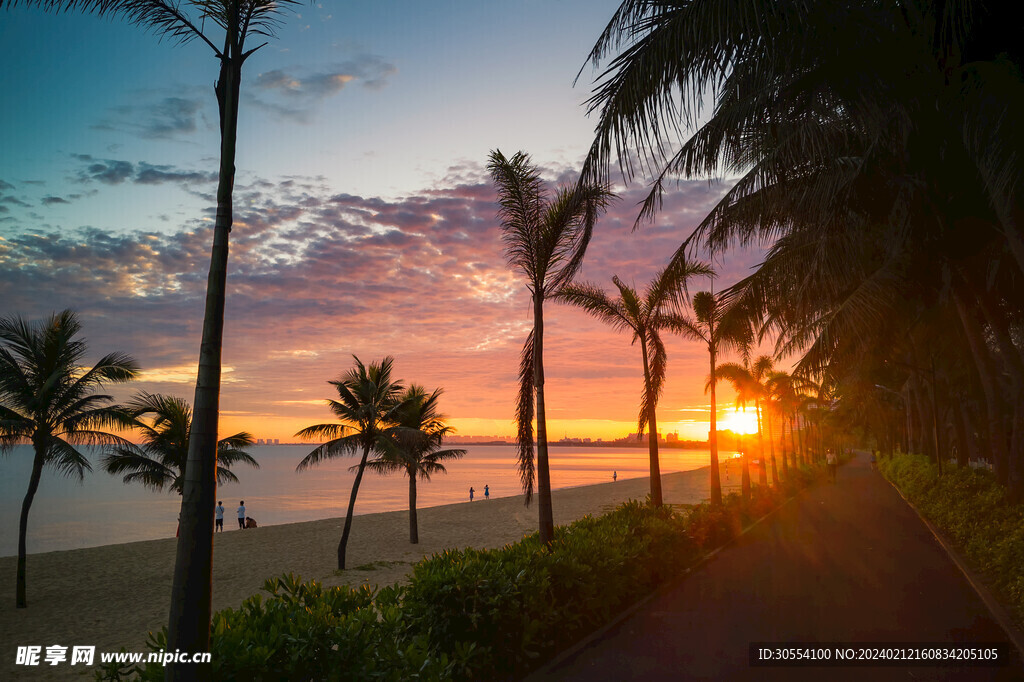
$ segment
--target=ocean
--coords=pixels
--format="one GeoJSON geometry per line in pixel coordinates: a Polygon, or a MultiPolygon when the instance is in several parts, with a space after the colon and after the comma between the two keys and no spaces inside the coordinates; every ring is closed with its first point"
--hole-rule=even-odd
{"type": "MultiPolygon", "coordinates": [[[[129,485],[99,469],[98,456],[91,457],[95,469],[81,483],[64,478],[46,468],[30,512],[27,540],[29,554],[170,537],[174,536],[181,497],[168,492],[156,493],[137,484],[129,485]]],[[[348,470],[359,458],[338,459],[297,474],[295,465],[314,447],[310,445],[255,446],[248,451],[261,464],[258,470],[242,465],[233,470],[240,482],[221,485],[217,496],[225,502],[225,530],[238,529],[234,514],[240,500],[245,500],[247,514],[262,526],[345,516],[354,473],[348,470]]],[[[482,503],[485,484],[494,498],[520,494],[514,447],[497,445],[468,445],[465,458],[448,463],[448,473],[434,476],[430,481],[417,481],[417,508],[467,501],[470,486],[482,503]]],[[[552,488],[557,489],[611,481],[614,470],[621,479],[648,476],[647,448],[557,447],[550,448],[552,488]]],[[[17,555],[17,534],[21,507],[31,471],[32,447],[19,445],[0,458],[0,556],[17,555]]],[[[368,471],[364,474],[355,508],[355,515],[408,509],[408,479],[402,474],[381,476],[368,471]]],[[[709,464],[708,450],[661,449],[660,456],[662,473],[690,470],[709,464]]]]}

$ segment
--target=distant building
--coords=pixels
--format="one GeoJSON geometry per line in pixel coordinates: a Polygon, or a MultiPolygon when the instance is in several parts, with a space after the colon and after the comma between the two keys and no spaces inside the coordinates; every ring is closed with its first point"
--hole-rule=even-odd
{"type": "Polygon", "coordinates": [[[679,440],[679,436],[678,432],[672,432],[667,435],[666,440],[667,443],[677,443],[679,440]]]}

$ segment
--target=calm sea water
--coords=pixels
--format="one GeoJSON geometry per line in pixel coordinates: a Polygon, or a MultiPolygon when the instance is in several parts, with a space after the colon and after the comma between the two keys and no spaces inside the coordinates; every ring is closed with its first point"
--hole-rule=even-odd
{"type": "MultiPolygon", "coordinates": [[[[34,553],[169,537],[174,536],[180,499],[177,495],[153,492],[139,485],[128,485],[100,470],[93,456],[94,470],[81,484],[61,477],[46,468],[29,515],[28,553],[34,553]]],[[[345,514],[354,474],[347,469],[358,459],[339,459],[297,474],[295,466],[313,447],[308,445],[254,447],[249,451],[260,464],[258,471],[241,465],[234,471],[241,481],[221,486],[218,497],[225,502],[225,529],[237,528],[235,513],[240,498],[245,500],[248,515],[265,525],[339,517],[345,514]]],[[[465,446],[467,456],[448,465],[448,472],[418,484],[418,508],[467,501],[471,485],[482,499],[484,486],[489,484],[492,498],[520,494],[513,446],[465,446]]],[[[614,470],[622,479],[648,475],[647,451],[643,448],[556,447],[551,449],[551,477],[555,489],[610,481],[614,470]]],[[[0,556],[16,555],[19,516],[31,469],[32,452],[30,446],[18,446],[0,460],[0,556]]],[[[359,514],[408,509],[408,481],[403,475],[380,476],[367,471],[361,484],[354,513],[359,514]]],[[[662,472],[690,470],[708,465],[708,451],[665,449],[661,451],[662,472]]]]}

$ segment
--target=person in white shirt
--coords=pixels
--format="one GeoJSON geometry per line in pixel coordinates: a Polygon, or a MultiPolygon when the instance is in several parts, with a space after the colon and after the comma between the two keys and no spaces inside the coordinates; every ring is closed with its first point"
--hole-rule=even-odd
{"type": "Polygon", "coordinates": [[[245,529],[246,525],[246,512],[244,500],[240,501],[240,505],[237,509],[237,514],[239,526],[240,529],[245,529]]]}
{"type": "Polygon", "coordinates": [[[218,501],[218,505],[215,509],[215,531],[219,530],[219,531],[223,532],[223,525],[225,509],[223,505],[222,501],[218,501]]]}

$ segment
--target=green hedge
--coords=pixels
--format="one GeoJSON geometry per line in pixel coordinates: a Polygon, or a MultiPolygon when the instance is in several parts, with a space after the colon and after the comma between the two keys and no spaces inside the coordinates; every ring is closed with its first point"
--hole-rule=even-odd
{"type": "Polygon", "coordinates": [[[1024,506],[1010,503],[1006,496],[1006,489],[997,482],[991,472],[966,468],[946,468],[941,478],[933,461],[922,455],[897,455],[880,459],[878,465],[880,470],[928,520],[941,530],[1010,607],[1019,622],[1024,622],[1024,506]]]}
{"type": "MultiPolygon", "coordinates": [[[[782,497],[756,487],[753,500],[745,505],[735,493],[717,510],[706,504],[676,509],[629,502],[600,517],[587,517],[556,530],[552,547],[545,550],[536,534],[497,550],[452,550],[427,558],[414,566],[407,585],[377,589],[339,587],[325,588],[289,575],[266,581],[267,598],[256,594],[239,607],[214,614],[211,646],[214,680],[324,680],[495,679],[519,677],[609,620],[660,584],[697,562],[706,552],[732,539],[752,520],[777,506],[782,497]]],[[[163,669],[156,665],[134,667],[111,665],[97,671],[97,679],[162,679],[163,669]]],[[[147,646],[153,651],[166,650],[166,631],[151,635],[147,646]]],[[[810,482],[815,476],[806,472],[793,477],[793,487],[810,482]]]]}

